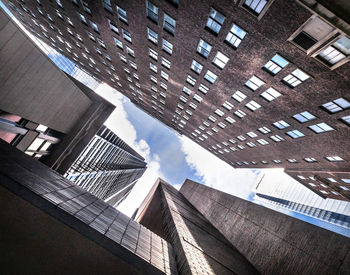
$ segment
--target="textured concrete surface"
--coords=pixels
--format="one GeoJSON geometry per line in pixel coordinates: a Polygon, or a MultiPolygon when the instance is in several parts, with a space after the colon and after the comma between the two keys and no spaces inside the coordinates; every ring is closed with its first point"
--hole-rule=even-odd
{"type": "Polygon", "coordinates": [[[0,250],[1,254],[0,261],[2,270],[7,270],[11,273],[39,273],[59,274],[66,273],[71,274],[84,273],[117,274],[177,274],[172,246],[164,240],[158,236],[115,209],[64,178],[56,172],[0,140],[0,205],[2,210],[0,216],[0,250]]]}
{"type": "Polygon", "coordinates": [[[37,47],[10,18],[6,15],[4,11],[0,9],[0,84],[0,109],[20,116],[24,118],[46,126],[57,131],[64,133],[68,133],[89,108],[92,102],[63,72],[59,70],[45,54],[40,51],[37,47]]]}
{"type": "Polygon", "coordinates": [[[294,218],[219,191],[186,179],[180,191],[197,210],[201,213],[263,274],[350,274],[350,239],[345,237],[294,218]]]}
{"type": "Polygon", "coordinates": [[[163,237],[169,241],[172,245],[176,254],[178,269],[180,274],[258,274],[255,268],[223,237],[221,233],[210,224],[207,219],[194,208],[179,191],[159,178],[156,190],[150,191],[155,194],[150,197],[151,202],[143,204],[145,208],[141,210],[140,223],[151,229],[158,227],[162,227],[163,237]],[[161,212],[161,219],[155,223],[153,217],[158,219],[161,212]]]}

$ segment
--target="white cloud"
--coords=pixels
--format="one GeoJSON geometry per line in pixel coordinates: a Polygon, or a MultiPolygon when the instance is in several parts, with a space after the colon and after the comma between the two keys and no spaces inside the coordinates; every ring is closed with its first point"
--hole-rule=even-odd
{"type": "Polygon", "coordinates": [[[206,185],[227,193],[244,198],[247,198],[251,191],[259,173],[258,171],[253,172],[251,169],[235,169],[188,138],[184,136],[179,137],[185,157],[187,163],[191,169],[195,170],[196,176],[200,177],[204,183],[206,185]]]}
{"type": "Polygon", "coordinates": [[[137,141],[137,133],[134,127],[128,119],[128,117],[123,105],[123,102],[127,101],[128,99],[111,87],[106,84],[102,84],[96,89],[96,93],[103,97],[116,106],[114,111],[104,124],[113,131],[123,140],[145,158],[147,164],[147,168],[144,174],[138,181],[126,199],[118,206],[118,210],[122,211],[126,215],[131,216],[136,209],[141,203],[153,185],[156,181],[158,177],[165,179],[164,175],[160,172],[160,160],[158,155],[152,154],[148,143],[142,139],[137,141]]]}

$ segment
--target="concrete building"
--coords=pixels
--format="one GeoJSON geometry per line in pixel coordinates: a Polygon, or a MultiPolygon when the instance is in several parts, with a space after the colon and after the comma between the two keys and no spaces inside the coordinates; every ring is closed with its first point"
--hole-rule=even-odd
{"type": "Polygon", "coordinates": [[[97,197],[105,201],[111,205],[116,206],[127,196],[139,178],[142,176],[146,169],[146,163],[143,157],[129,146],[107,127],[103,126],[98,131],[65,174],[65,177],[97,197]]]}
{"type": "Polygon", "coordinates": [[[33,42],[9,17],[4,11],[0,9],[0,84],[0,137],[18,149],[48,165],[60,173],[64,174],[112,112],[115,107],[78,81],[59,70],[50,60],[33,42]]]}
{"type": "MultiPolygon", "coordinates": [[[[349,127],[350,103],[348,83],[350,72],[350,8],[347,1],[285,1],[281,0],[259,1],[242,0],[232,1],[147,1],[131,0],[107,1],[34,1],[5,1],[17,17],[35,36],[39,37],[93,75],[119,90],[141,108],[180,133],[184,134],[234,167],[256,168],[280,167],[287,168],[290,172],[302,170],[311,171],[317,175],[320,170],[349,172],[349,127]]],[[[319,187],[307,186],[325,198],[348,199],[348,190],[335,190],[321,192],[319,187]]]]}
{"type": "Polygon", "coordinates": [[[187,179],[179,191],[194,208],[206,218],[261,274],[348,274],[350,270],[350,239],[343,236],[289,216],[211,188],[191,181],[187,179]]]}

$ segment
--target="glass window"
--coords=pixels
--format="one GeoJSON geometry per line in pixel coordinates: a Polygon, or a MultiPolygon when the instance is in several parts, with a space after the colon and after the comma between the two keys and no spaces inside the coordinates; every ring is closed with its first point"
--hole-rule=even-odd
{"type": "Polygon", "coordinates": [[[326,63],[327,65],[332,66],[337,63],[341,61],[350,55],[350,39],[347,37],[343,37],[339,39],[336,42],[329,46],[319,53],[317,57],[326,63]]]}
{"type": "Polygon", "coordinates": [[[248,102],[245,106],[252,111],[254,111],[262,107],[261,106],[261,105],[256,102],[252,100],[248,102]]]}
{"type": "Polygon", "coordinates": [[[244,30],[237,26],[238,25],[233,24],[232,28],[231,29],[227,35],[225,41],[226,41],[235,48],[237,48],[243,39],[245,37],[246,33],[244,30]]]}
{"type": "Polygon", "coordinates": [[[147,17],[155,22],[158,22],[158,7],[151,2],[150,1],[146,1],[146,11],[147,17]]]}
{"type": "Polygon", "coordinates": [[[286,134],[290,136],[294,139],[306,136],[298,130],[291,130],[293,131],[288,131],[286,134]]]}
{"type": "Polygon", "coordinates": [[[167,40],[163,39],[162,48],[163,50],[171,55],[173,50],[173,45],[169,42],[167,40]]]}
{"type": "Polygon", "coordinates": [[[152,49],[150,47],[149,50],[149,56],[155,60],[158,60],[158,53],[152,49]]]}
{"type": "Polygon", "coordinates": [[[156,44],[158,43],[158,34],[149,28],[147,28],[148,39],[152,42],[156,44]]]}
{"type": "Polygon", "coordinates": [[[289,64],[289,62],[279,55],[277,53],[268,63],[264,65],[264,68],[269,72],[274,75],[275,75],[283,68],[289,64]]]}
{"type": "Polygon", "coordinates": [[[200,74],[203,68],[203,66],[195,60],[193,60],[191,65],[191,69],[198,74],[200,74]]]}
{"type": "Polygon", "coordinates": [[[271,88],[269,88],[264,92],[260,95],[268,101],[270,102],[279,97],[280,95],[281,97],[281,93],[280,93],[276,90],[275,89],[270,87],[271,88]]]}
{"type": "Polygon", "coordinates": [[[314,162],[318,162],[317,161],[315,158],[311,157],[308,157],[303,159],[305,160],[305,161],[310,163],[314,162]]]}
{"type": "Polygon", "coordinates": [[[350,102],[347,100],[341,97],[342,98],[339,98],[330,102],[324,104],[321,106],[331,113],[335,113],[343,110],[346,109],[350,108],[350,102]]]}
{"type": "Polygon", "coordinates": [[[191,95],[192,91],[186,87],[184,87],[183,90],[184,93],[188,95],[191,95]]]}
{"type": "Polygon", "coordinates": [[[254,91],[258,89],[260,87],[266,83],[259,78],[254,75],[244,84],[252,90],[254,91]]]}
{"type": "Polygon", "coordinates": [[[257,142],[262,145],[266,145],[270,143],[264,139],[258,139],[257,142]]]}
{"type": "Polygon", "coordinates": [[[128,23],[127,15],[126,11],[121,8],[118,5],[117,8],[118,18],[122,21],[126,23],[128,23]]]}
{"type": "Polygon", "coordinates": [[[236,91],[232,96],[232,98],[233,98],[239,102],[242,102],[247,96],[241,92],[240,91],[236,91]]]}
{"type": "Polygon", "coordinates": [[[171,62],[165,58],[163,56],[162,58],[162,65],[168,69],[170,69],[171,65],[171,62]]]}
{"type": "Polygon", "coordinates": [[[186,81],[188,83],[193,86],[195,85],[196,81],[196,79],[189,75],[188,74],[186,81]]]}
{"type": "Polygon", "coordinates": [[[229,111],[233,109],[232,108],[234,107],[234,105],[227,101],[225,101],[222,106],[223,107],[229,111]]]}
{"type": "Polygon", "coordinates": [[[200,84],[198,88],[198,90],[204,94],[206,94],[208,91],[210,89],[203,84],[200,84]]]}
{"type": "Polygon", "coordinates": [[[204,41],[205,40],[200,39],[197,49],[197,52],[203,56],[203,57],[208,58],[209,54],[210,54],[212,48],[213,47],[204,41]]]}
{"type": "Polygon", "coordinates": [[[171,17],[165,13],[164,12],[164,17],[163,28],[170,33],[173,34],[175,33],[176,21],[171,17]]]}
{"type": "Polygon", "coordinates": [[[169,77],[169,75],[163,71],[161,71],[161,77],[164,79],[168,81],[169,77]]]}
{"type": "Polygon", "coordinates": [[[289,127],[290,125],[286,122],[283,120],[279,120],[281,121],[274,122],[273,125],[279,129],[283,129],[289,127]]]}
{"type": "Polygon", "coordinates": [[[283,80],[286,84],[293,88],[297,86],[308,79],[310,76],[305,73],[299,69],[296,69],[290,74],[286,76],[283,80]]]}
{"type": "Polygon", "coordinates": [[[284,138],[280,137],[282,136],[277,135],[273,135],[269,137],[276,142],[279,142],[284,141],[284,138]]]}
{"type": "Polygon", "coordinates": [[[150,68],[153,72],[157,73],[157,66],[152,63],[150,63],[150,68]]]}
{"type": "Polygon", "coordinates": [[[340,119],[345,123],[350,126],[350,115],[346,116],[345,116],[340,119]]]}
{"type": "Polygon", "coordinates": [[[203,99],[202,97],[196,94],[193,96],[193,99],[200,103],[203,99]]]}
{"type": "Polygon", "coordinates": [[[315,132],[315,133],[319,133],[326,132],[334,130],[332,127],[327,124],[323,122],[321,123],[309,126],[308,128],[309,128],[315,132]]]}
{"type": "Polygon", "coordinates": [[[225,18],[223,15],[212,8],[211,9],[206,25],[207,28],[212,31],[216,34],[218,34],[225,20],[225,18]]]}
{"type": "Polygon", "coordinates": [[[90,24],[92,28],[95,32],[99,33],[99,30],[97,24],[96,24],[90,20],[90,24]]]}
{"type": "Polygon", "coordinates": [[[272,131],[268,128],[264,126],[265,127],[262,127],[258,129],[261,133],[266,134],[271,132],[272,131]]]}
{"type": "Polygon", "coordinates": [[[213,63],[221,69],[223,69],[226,65],[229,60],[229,58],[221,53],[221,52],[218,51],[213,60],[213,63]]]}
{"type": "Polygon", "coordinates": [[[294,118],[300,122],[301,123],[303,123],[311,120],[316,119],[316,117],[307,111],[303,111],[305,112],[302,112],[293,116],[293,118],[294,118]]]}
{"type": "Polygon", "coordinates": [[[240,110],[238,110],[233,113],[240,118],[244,118],[242,117],[246,116],[246,113],[240,110]]]}
{"type": "Polygon", "coordinates": [[[204,78],[212,84],[216,81],[217,77],[217,75],[216,75],[212,72],[209,70],[208,70],[205,75],[204,78]]]}
{"type": "Polygon", "coordinates": [[[233,124],[235,121],[232,117],[228,116],[225,118],[225,122],[226,121],[231,124],[233,124]]]}
{"type": "Polygon", "coordinates": [[[243,6],[253,13],[257,15],[259,15],[262,11],[266,5],[267,4],[267,0],[245,0],[243,6]]]}
{"type": "Polygon", "coordinates": [[[331,162],[337,162],[344,161],[341,157],[337,156],[330,156],[325,158],[327,159],[327,160],[331,162]]]}
{"type": "Polygon", "coordinates": [[[219,109],[217,109],[214,113],[220,117],[222,117],[224,114],[224,112],[219,109]]]}
{"type": "Polygon", "coordinates": [[[129,32],[123,29],[122,30],[123,38],[129,42],[131,43],[132,42],[131,35],[129,32]]]}
{"type": "Polygon", "coordinates": [[[78,15],[80,19],[83,23],[87,25],[87,21],[85,17],[86,16],[81,15],[83,14],[78,13],[78,15]]]}
{"type": "Polygon", "coordinates": [[[252,138],[258,137],[257,136],[257,134],[251,131],[252,132],[248,132],[247,135],[252,138]]]}

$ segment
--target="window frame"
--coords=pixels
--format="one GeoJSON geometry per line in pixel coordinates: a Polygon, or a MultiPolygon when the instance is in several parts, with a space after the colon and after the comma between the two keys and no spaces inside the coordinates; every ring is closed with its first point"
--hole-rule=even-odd
{"type": "Polygon", "coordinates": [[[240,7],[247,12],[256,18],[260,21],[262,17],[266,14],[267,11],[270,7],[274,1],[275,0],[267,0],[267,2],[265,6],[263,8],[259,14],[255,12],[249,8],[244,5],[245,4],[245,0],[241,0],[239,4],[239,8],[240,7]]]}

